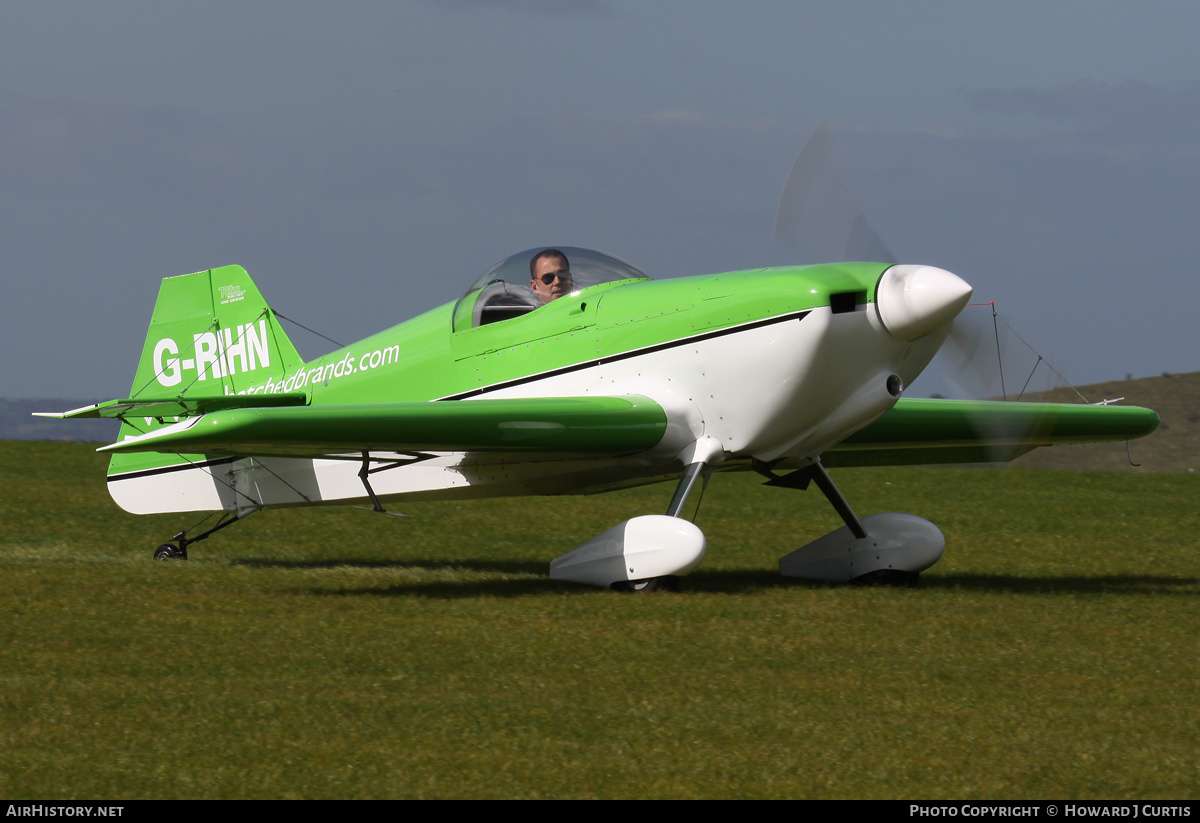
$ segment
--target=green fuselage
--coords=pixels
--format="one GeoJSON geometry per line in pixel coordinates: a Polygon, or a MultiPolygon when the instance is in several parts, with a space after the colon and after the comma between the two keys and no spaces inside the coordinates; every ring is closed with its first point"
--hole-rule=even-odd
{"type": "Polygon", "coordinates": [[[454,328],[454,304],[445,305],[304,365],[286,390],[307,392],[313,405],[431,400],[477,395],[519,381],[759,322],[828,306],[832,295],[851,295],[839,299],[859,305],[873,301],[876,282],[886,265],[860,263],[752,270],[664,281],[631,281],[598,285],[569,295],[528,314],[510,320],[477,327],[454,328]]]}

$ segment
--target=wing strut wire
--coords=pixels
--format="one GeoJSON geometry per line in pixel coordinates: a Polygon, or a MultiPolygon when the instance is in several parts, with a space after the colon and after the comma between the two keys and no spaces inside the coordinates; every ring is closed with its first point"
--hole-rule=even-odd
{"type": "Polygon", "coordinates": [[[276,310],[272,310],[275,316],[287,321],[334,344],[340,348],[344,348],[346,344],[343,344],[286,316],[276,310]]]}
{"type": "MultiPolygon", "coordinates": [[[[159,379],[165,370],[165,366],[157,371],[142,387],[132,392],[131,397],[136,398],[154,382],[159,379]]],[[[181,397],[199,378],[200,369],[198,369],[196,378],[178,393],[181,397]]],[[[218,321],[215,317],[202,334],[206,334],[211,331],[217,326],[218,321]]],[[[195,357],[196,340],[194,336],[191,352],[195,357]]]]}
{"type": "Polygon", "coordinates": [[[1039,354],[1034,366],[1026,380],[1019,395],[1016,401],[1020,401],[1033,375],[1037,368],[1043,361],[1043,357],[1039,354]]]}
{"type": "Polygon", "coordinates": [[[998,324],[997,326],[998,315],[995,308],[995,301],[992,300],[990,306],[992,313],[994,332],[1002,394],[1002,398],[1007,402],[1007,396],[1005,387],[1003,367],[1001,357],[1001,349],[998,334],[998,324]]]}
{"type": "MultiPolygon", "coordinates": [[[[236,487],[236,485],[220,477],[209,469],[210,467],[191,459],[185,454],[177,453],[176,456],[181,458],[191,465],[210,477],[213,481],[224,486],[234,493],[235,496],[241,496],[252,503],[251,507],[261,507],[261,503],[236,487]]],[[[243,507],[238,503],[239,512],[243,507]]]]}
{"type": "MultiPolygon", "coordinates": [[[[163,366],[142,387],[132,392],[132,397],[136,398],[156,381],[160,378],[165,370],[163,366]]],[[[201,377],[204,372],[204,368],[198,368],[196,375],[188,385],[178,392],[178,397],[183,397],[196,383],[201,377]]],[[[202,334],[206,334],[216,329],[219,333],[221,328],[219,317],[214,317],[212,321],[202,334]]],[[[218,333],[218,364],[224,364],[224,351],[219,341],[220,336],[218,333]]],[[[243,324],[238,330],[237,343],[243,343],[246,333],[246,328],[243,324]]],[[[194,359],[196,356],[196,349],[198,342],[198,336],[193,334],[193,342],[190,351],[194,359]]],[[[250,322],[255,322],[267,315],[269,310],[266,308],[250,322]]],[[[225,373],[221,377],[222,381],[226,380],[230,375],[225,373]]],[[[225,365],[220,365],[221,370],[225,371],[225,365]]],[[[214,376],[218,366],[214,365],[214,376]]]]}
{"type": "Polygon", "coordinates": [[[277,473],[263,460],[259,458],[250,457],[251,464],[246,469],[257,467],[264,469],[270,474],[298,495],[302,499],[309,503],[313,503],[312,499],[294,486],[277,473]]]}
{"type": "Polygon", "coordinates": [[[985,305],[990,306],[992,312],[995,343],[1000,374],[1002,397],[1007,402],[1007,397],[1002,360],[1001,349],[998,332],[998,325],[1001,324],[1028,349],[1037,356],[1037,360],[1016,400],[1020,400],[1029,384],[1034,372],[1043,362],[1061,382],[1063,386],[1071,389],[1080,399],[1084,403],[1090,402],[1063,374],[1056,369],[1024,338],[1005,320],[998,315],[994,300],[984,304],[968,304],[972,306],[985,305]]]}

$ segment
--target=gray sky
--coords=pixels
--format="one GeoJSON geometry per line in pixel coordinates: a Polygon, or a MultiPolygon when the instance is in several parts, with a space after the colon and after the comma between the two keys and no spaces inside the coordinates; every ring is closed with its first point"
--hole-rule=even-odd
{"type": "MultiPolygon", "coordinates": [[[[1060,371],[1077,383],[1200,369],[1196,327],[1200,149],[1200,4],[1189,2],[665,2],[518,0],[423,2],[23,2],[0,4],[0,262],[3,268],[3,397],[115,398],[127,393],[161,277],[232,263],[245,264],[275,309],[346,343],[456,298],[486,267],[517,250],[547,243],[599,247],[661,278],[804,261],[772,239],[773,214],[787,170],[807,134],[822,120],[833,126],[840,162],[861,204],[898,258],[955,270],[1060,371]]],[[[321,341],[295,331],[301,352],[317,354],[321,341]]]]}

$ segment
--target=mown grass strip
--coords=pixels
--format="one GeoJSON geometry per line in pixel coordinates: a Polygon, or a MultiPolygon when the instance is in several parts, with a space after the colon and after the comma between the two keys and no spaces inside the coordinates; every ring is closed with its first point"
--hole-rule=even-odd
{"type": "Polygon", "coordinates": [[[709,537],[709,556],[679,595],[625,596],[550,582],[544,574],[550,558],[630,515],[663,511],[672,489],[655,487],[595,497],[413,504],[404,520],[347,509],[268,511],[195,546],[188,563],[153,563],[151,549],[187,521],[187,517],[131,517],[117,510],[104,493],[103,461],[81,444],[1,443],[0,448],[0,794],[10,798],[261,797],[630,797],[1177,798],[1197,795],[1200,564],[1197,558],[1197,477],[932,468],[842,471],[835,477],[858,512],[909,511],[936,521],[947,535],[947,556],[913,589],[831,587],[783,581],[774,570],[778,556],[840,524],[820,495],[760,487],[753,476],[718,475],[711,483],[698,521],[709,537]]]}

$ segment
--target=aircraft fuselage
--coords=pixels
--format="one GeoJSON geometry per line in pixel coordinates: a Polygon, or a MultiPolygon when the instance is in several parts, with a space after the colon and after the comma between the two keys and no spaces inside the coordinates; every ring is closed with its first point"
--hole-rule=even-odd
{"type": "MultiPolygon", "coordinates": [[[[380,499],[410,496],[437,498],[510,494],[585,493],[673,477],[701,446],[721,458],[804,461],[885,413],[935,354],[946,334],[941,327],[907,340],[888,332],[874,303],[884,264],[853,263],[753,270],[671,280],[606,283],[572,293],[520,317],[476,327],[466,323],[460,306],[448,304],[284,373],[261,375],[231,366],[208,368],[215,394],[304,392],[310,406],[426,401],[456,402],[487,398],[642,395],[656,402],[667,412],[668,429],[654,449],[624,456],[511,461],[502,454],[393,455],[395,468],[371,477],[380,499]]],[[[357,463],[347,460],[259,457],[206,462],[202,469],[180,471],[166,483],[188,487],[151,493],[148,477],[110,478],[110,491],[124,508],[140,511],[233,509],[250,499],[272,506],[351,502],[365,497],[357,463]]]]}

